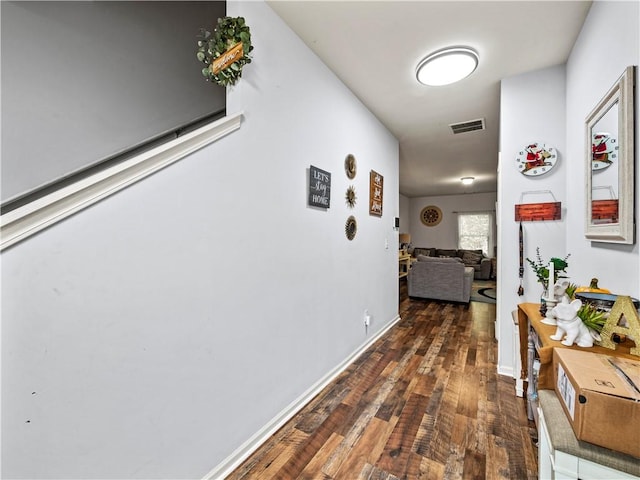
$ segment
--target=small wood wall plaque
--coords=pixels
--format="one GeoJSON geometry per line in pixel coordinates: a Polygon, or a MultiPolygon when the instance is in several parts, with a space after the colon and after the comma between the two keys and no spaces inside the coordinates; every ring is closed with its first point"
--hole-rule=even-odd
{"type": "Polygon", "coordinates": [[[370,194],[369,211],[370,215],[382,216],[383,200],[383,176],[376,172],[372,170],[370,172],[370,194]]]}
{"type": "Polygon", "coordinates": [[[244,55],[243,48],[243,44],[244,43],[240,42],[230,48],[212,62],[210,66],[210,70],[215,74],[228,67],[233,63],[244,55]]]}
{"type": "Polygon", "coordinates": [[[515,205],[515,221],[533,221],[556,220],[561,220],[561,202],[547,202],[545,203],[536,203],[515,205]]]}

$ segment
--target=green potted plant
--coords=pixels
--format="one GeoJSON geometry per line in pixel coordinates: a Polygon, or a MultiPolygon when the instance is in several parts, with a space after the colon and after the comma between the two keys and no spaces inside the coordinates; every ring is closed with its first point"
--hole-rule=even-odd
{"type": "Polygon", "coordinates": [[[567,261],[571,254],[567,254],[564,258],[553,257],[548,261],[546,262],[542,260],[539,247],[536,247],[536,257],[535,261],[529,258],[525,258],[536,275],[537,281],[543,285],[543,296],[546,297],[546,293],[549,287],[549,266],[551,262],[553,262],[554,270],[554,276],[551,285],[555,285],[555,284],[559,278],[567,278],[566,271],[568,265],[567,261]]]}
{"type": "MultiPolygon", "coordinates": [[[[577,314],[584,324],[599,335],[607,319],[606,313],[595,306],[588,303],[583,303],[577,314]]],[[[575,299],[575,295],[581,287],[574,283],[570,283],[567,287],[565,292],[569,299],[571,300],[575,299]]],[[[597,287],[597,278],[596,281],[596,289],[597,287]]]]}

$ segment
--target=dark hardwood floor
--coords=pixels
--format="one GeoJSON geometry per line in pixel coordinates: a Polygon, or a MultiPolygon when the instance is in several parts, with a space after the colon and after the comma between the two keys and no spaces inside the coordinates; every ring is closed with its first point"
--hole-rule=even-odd
{"type": "Polygon", "coordinates": [[[400,280],[400,321],[237,469],[228,479],[313,479],[378,480],[389,479],[537,479],[536,451],[530,436],[535,427],[527,420],[524,399],[514,396],[514,380],[496,374],[497,343],[494,338],[495,305],[473,302],[467,305],[407,298],[406,281],[400,280]]]}

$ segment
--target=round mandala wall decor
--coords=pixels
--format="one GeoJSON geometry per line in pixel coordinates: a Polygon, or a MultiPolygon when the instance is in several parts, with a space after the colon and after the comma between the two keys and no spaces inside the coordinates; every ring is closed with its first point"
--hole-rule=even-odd
{"type": "Polygon", "coordinates": [[[423,208],[420,214],[420,218],[423,224],[427,226],[432,227],[437,225],[441,222],[442,218],[442,213],[441,209],[436,206],[431,205],[423,208]]]}
{"type": "Polygon", "coordinates": [[[345,171],[345,172],[348,178],[351,179],[355,178],[357,170],[357,166],[355,156],[349,153],[345,159],[344,165],[345,171]]]}
{"type": "Polygon", "coordinates": [[[354,216],[350,216],[347,220],[345,224],[345,233],[348,240],[353,240],[356,234],[357,230],[357,224],[356,220],[354,216]]]}
{"type": "Polygon", "coordinates": [[[250,28],[246,25],[244,17],[225,17],[219,19],[213,34],[205,29],[201,29],[197,44],[198,46],[196,57],[207,66],[201,70],[203,75],[207,80],[222,86],[233,85],[242,77],[242,68],[251,61],[249,54],[252,50],[250,28]]]}
{"type": "Polygon", "coordinates": [[[347,204],[350,208],[354,208],[356,203],[357,198],[354,186],[349,186],[346,191],[345,198],[347,204]]]}

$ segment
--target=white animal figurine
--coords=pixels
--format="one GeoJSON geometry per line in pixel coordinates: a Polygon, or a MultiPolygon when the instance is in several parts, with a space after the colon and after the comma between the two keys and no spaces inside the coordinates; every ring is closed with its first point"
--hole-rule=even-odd
{"type": "Polygon", "coordinates": [[[557,329],[555,334],[550,337],[553,340],[561,340],[565,337],[561,343],[566,346],[572,346],[575,342],[578,346],[587,348],[593,346],[593,338],[591,332],[577,315],[577,314],[583,303],[577,299],[569,303],[563,299],[563,301],[555,306],[552,311],[557,321],[557,329]]]}

